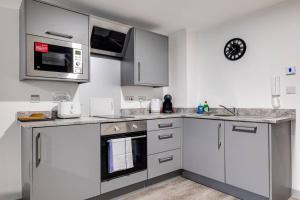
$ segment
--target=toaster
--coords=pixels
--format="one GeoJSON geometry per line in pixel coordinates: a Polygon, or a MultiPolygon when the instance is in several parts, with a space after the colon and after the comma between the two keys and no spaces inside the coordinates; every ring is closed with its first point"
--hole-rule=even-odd
{"type": "Polygon", "coordinates": [[[58,118],[77,118],[81,117],[81,107],[79,102],[63,101],[58,103],[58,110],[57,114],[58,118]]]}

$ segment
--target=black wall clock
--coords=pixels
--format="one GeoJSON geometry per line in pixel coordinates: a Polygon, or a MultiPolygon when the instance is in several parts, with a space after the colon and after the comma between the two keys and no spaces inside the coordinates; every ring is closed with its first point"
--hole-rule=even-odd
{"type": "Polygon", "coordinates": [[[245,41],[239,38],[234,38],[227,42],[226,46],[225,44],[224,53],[226,58],[232,61],[235,61],[241,58],[242,58],[246,51],[246,45],[245,41]]]}

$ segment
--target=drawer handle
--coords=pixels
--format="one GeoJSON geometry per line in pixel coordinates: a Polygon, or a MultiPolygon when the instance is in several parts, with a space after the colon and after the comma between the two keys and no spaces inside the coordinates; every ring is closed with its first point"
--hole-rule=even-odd
{"type": "Polygon", "coordinates": [[[243,126],[239,126],[233,125],[233,127],[232,131],[237,132],[241,132],[252,133],[256,133],[257,131],[257,127],[243,126]]]}
{"type": "Polygon", "coordinates": [[[161,140],[173,138],[173,134],[168,134],[166,135],[160,135],[158,136],[159,140],[161,140]]]}
{"type": "Polygon", "coordinates": [[[165,158],[161,158],[157,159],[159,160],[159,164],[160,163],[168,162],[173,160],[173,156],[170,156],[165,158]]]}
{"type": "Polygon", "coordinates": [[[167,124],[159,124],[158,127],[161,128],[168,128],[173,127],[173,123],[169,123],[167,124]]]}
{"type": "Polygon", "coordinates": [[[64,34],[52,31],[46,31],[45,33],[49,35],[51,35],[64,38],[71,39],[74,37],[71,35],[64,34]]]}

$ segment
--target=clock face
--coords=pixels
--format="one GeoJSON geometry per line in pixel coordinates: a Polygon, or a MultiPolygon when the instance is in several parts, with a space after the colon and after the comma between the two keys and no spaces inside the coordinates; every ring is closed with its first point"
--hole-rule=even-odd
{"type": "Polygon", "coordinates": [[[246,45],[245,41],[239,38],[235,38],[227,42],[226,46],[225,44],[224,53],[226,58],[232,61],[235,61],[241,58],[245,54],[246,50],[246,45]]]}

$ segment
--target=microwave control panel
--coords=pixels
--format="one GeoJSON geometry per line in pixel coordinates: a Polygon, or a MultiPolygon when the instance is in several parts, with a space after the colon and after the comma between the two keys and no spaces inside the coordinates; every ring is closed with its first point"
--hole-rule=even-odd
{"type": "Polygon", "coordinates": [[[83,73],[82,60],[82,50],[80,49],[73,49],[73,73],[76,74],[81,74],[83,73]]]}

